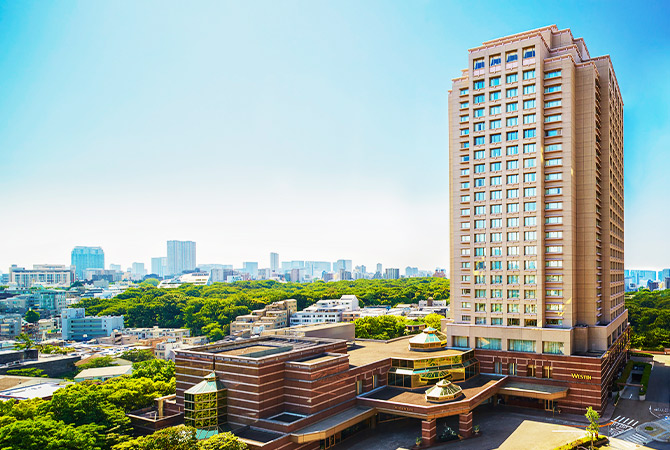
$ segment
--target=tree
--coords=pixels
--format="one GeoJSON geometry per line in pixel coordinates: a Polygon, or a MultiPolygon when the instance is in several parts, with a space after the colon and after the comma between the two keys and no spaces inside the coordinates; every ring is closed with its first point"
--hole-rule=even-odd
{"type": "Polygon", "coordinates": [[[590,424],[586,427],[586,431],[591,440],[591,449],[593,450],[594,446],[594,440],[598,439],[599,435],[599,422],[600,416],[592,407],[588,407],[587,411],[585,415],[588,420],[590,424]]]}
{"type": "Polygon", "coordinates": [[[92,368],[97,368],[115,366],[114,359],[110,356],[106,356],[102,357],[95,357],[91,358],[84,363],[78,366],[77,367],[79,371],[92,368]]]}
{"type": "Polygon", "coordinates": [[[141,361],[133,364],[133,369],[132,378],[148,378],[154,381],[159,381],[168,382],[174,378],[175,374],[175,366],[174,362],[168,360],[152,359],[153,360],[141,361]]]}
{"type": "Polygon", "coordinates": [[[160,282],[161,281],[155,278],[147,278],[140,283],[140,287],[157,287],[159,284],[160,282]]]}
{"type": "Polygon", "coordinates": [[[432,313],[427,315],[424,319],[426,325],[436,329],[437,330],[441,330],[441,320],[445,318],[444,316],[434,313],[432,313]]]}
{"type": "Polygon", "coordinates": [[[5,449],[40,450],[102,450],[98,442],[100,438],[94,427],[76,427],[54,420],[49,417],[37,417],[30,420],[16,420],[0,428],[0,448],[5,449]]]}
{"type": "Polygon", "coordinates": [[[40,316],[39,312],[32,310],[34,309],[29,309],[25,314],[24,318],[28,323],[32,323],[33,324],[38,322],[40,318],[40,316]]]}
{"type": "Polygon", "coordinates": [[[114,446],[112,450],[193,450],[198,449],[198,441],[195,428],[179,425],[179,426],[164,428],[150,435],[134,439],[114,446]]]}
{"type": "Polygon", "coordinates": [[[48,376],[42,369],[32,368],[25,368],[23,369],[12,369],[6,371],[8,375],[22,376],[31,377],[40,377],[47,378],[48,376]]]}
{"type": "Polygon", "coordinates": [[[14,339],[16,340],[15,347],[16,349],[20,349],[27,350],[33,347],[34,346],[34,342],[27,333],[21,333],[14,339]]]}
{"type": "Polygon", "coordinates": [[[223,433],[220,433],[206,440],[200,442],[199,446],[199,450],[247,450],[247,445],[232,433],[228,432],[223,433]]]}
{"type": "Polygon", "coordinates": [[[155,358],[153,352],[148,349],[131,349],[121,354],[120,358],[130,361],[134,363],[136,362],[149,360],[155,358]]]}

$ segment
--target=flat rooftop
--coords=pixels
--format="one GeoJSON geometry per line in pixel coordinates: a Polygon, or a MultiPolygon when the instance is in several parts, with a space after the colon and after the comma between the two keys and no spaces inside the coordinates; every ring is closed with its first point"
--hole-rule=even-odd
{"type": "Polygon", "coordinates": [[[224,340],[205,345],[182,350],[178,350],[178,353],[203,353],[218,354],[224,356],[251,358],[255,359],[308,349],[340,342],[344,343],[344,340],[336,339],[268,335],[270,336],[266,336],[247,338],[239,338],[232,341],[226,341],[224,340]]]}
{"type": "Polygon", "coordinates": [[[414,360],[441,357],[453,356],[463,354],[464,351],[452,349],[447,349],[432,351],[418,351],[409,349],[409,339],[414,336],[407,336],[400,339],[392,341],[366,341],[356,340],[355,344],[348,349],[349,361],[352,366],[361,366],[385,359],[391,358],[410,359],[414,360]]]}

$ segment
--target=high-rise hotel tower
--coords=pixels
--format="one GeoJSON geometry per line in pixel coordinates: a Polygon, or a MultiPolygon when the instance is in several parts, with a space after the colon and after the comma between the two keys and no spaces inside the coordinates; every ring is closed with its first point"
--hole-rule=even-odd
{"type": "Polygon", "coordinates": [[[468,52],[468,67],[454,81],[449,96],[451,232],[451,317],[443,326],[452,346],[475,348],[482,372],[497,373],[523,378],[534,377],[534,383],[566,385],[568,393],[557,402],[569,410],[581,411],[586,405],[600,409],[605,406],[613,375],[625,359],[628,342],[628,316],[624,306],[623,103],[610,56],[591,57],[583,38],[574,38],[570,30],[550,26],[485,42],[468,52]]]}

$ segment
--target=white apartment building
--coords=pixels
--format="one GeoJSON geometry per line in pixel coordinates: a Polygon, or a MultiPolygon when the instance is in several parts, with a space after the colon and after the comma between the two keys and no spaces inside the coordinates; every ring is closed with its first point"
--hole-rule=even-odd
{"type": "Polygon", "coordinates": [[[333,299],[321,300],[299,312],[292,315],[290,321],[290,326],[300,325],[322,323],[333,323],[342,322],[343,313],[353,311],[359,310],[359,301],[355,295],[344,295],[339,299],[333,299]]]}

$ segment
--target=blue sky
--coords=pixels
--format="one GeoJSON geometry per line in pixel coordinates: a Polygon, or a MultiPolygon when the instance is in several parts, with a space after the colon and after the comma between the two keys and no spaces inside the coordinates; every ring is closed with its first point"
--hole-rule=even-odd
{"type": "Polygon", "coordinates": [[[448,267],[447,90],[466,65],[468,49],[490,39],[554,23],[584,38],[592,55],[611,54],[625,103],[625,145],[626,267],[670,267],[670,242],[666,237],[670,125],[669,32],[670,4],[663,2],[556,2],[550,6],[539,2],[357,1],[170,2],[128,1],[106,2],[25,2],[0,3],[0,162],[0,202],[4,217],[0,224],[0,271],[12,264],[69,263],[69,252],[74,245],[102,245],[108,263],[128,264],[164,254],[167,239],[192,239],[198,242],[198,262],[236,264],[249,259],[268,266],[268,252],[279,251],[281,260],[352,258],[357,265],[448,267]]]}

